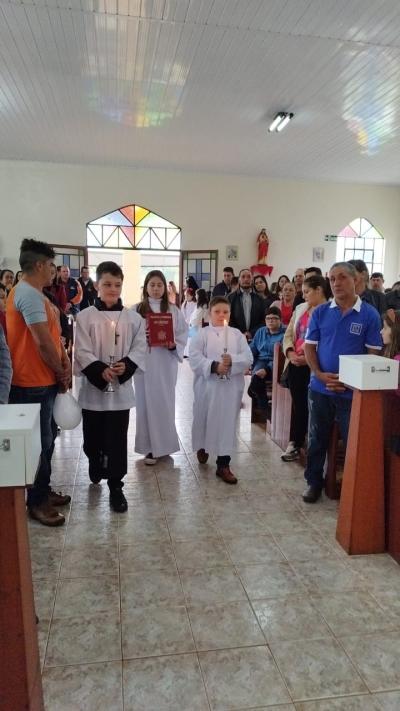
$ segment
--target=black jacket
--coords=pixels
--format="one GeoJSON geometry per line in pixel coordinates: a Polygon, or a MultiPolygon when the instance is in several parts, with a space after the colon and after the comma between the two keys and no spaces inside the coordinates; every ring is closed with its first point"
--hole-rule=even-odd
{"type": "MultiPolygon", "coordinates": [[[[237,291],[229,295],[228,298],[231,304],[231,313],[229,325],[238,329],[243,333],[247,332],[244,313],[242,302],[242,294],[241,290],[237,290],[237,291]]],[[[252,302],[251,309],[250,327],[249,330],[253,338],[258,328],[265,325],[265,317],[266,305],[264,300],[256,294],[252,292],[251,297],[252,302]]]]}
{"type": "Polygon", "coordinates": [[[394,290],[385,294],[386,303],[387,309],[392,308],[390,309],[399,310],[400,308],[400,290],[394,290]]]}
{"type": "Polygon", "coordinates": [[[97,295],[97,291],[91,278],[90,277],[86,285],[82,277],[81,276],[78,280],[81,285],[83,293],[83,297],[80,306],[80,311],[94,304],[94,301],[97,295]]]}
{"type": "Polygon", "coordinates": [[[219,282],[221,283],[216,284],[212,292],[212,296],[221,296],[228,297],[230,293],[230,287],[227,286],[224,281],[219,282]]]}
{"type": "Polygon", "coordinates": [[[369,304],[374,307],[379,313],[381,318],[385,312],[388,309],[386,295],[381,292],[367,288],[360,296],[361,300],[369,304]]]}

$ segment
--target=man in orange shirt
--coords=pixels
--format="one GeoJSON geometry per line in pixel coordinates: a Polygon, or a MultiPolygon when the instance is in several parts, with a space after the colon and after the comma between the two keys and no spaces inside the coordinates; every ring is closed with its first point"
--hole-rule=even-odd
{"type": "Polygon", "coordinates": [[[13,375],[9,403],[40,403],[41,407],[40,416],[42,449],[40,462],[34,484],[28,491],[27,505],[30,516],[45,525],[52,526],[62,525],[66,518],[55,508],[69,503],[70,497],[55,492],[50,488],[51,463],[56,433],[56,427],[52,416],[55,398],[58,391],[66,391],[71,377],[70,362],[60,340],[60,324],[58,314],[48,299],[43,295],[42,289],[51,283],[51,264],[54,259],[54,250],[46,243],[30,239],[24,239],[21,244],[20,265],[23,274],[21,279],[9,294],[6,313],[8,342],[12,359],[13,375]]]}

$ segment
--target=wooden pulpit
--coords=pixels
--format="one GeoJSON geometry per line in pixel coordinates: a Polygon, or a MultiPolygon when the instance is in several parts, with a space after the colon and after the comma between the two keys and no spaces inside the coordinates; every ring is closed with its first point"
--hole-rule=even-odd
{"type": "Polygon", "coordinates": [[[7,711],[44,711],[39,653],[34,604],[31,565],[25,503],[25,486],[33,482],[40,455],[40,405],[0,405],[0,709],[7,711]]]}
{"type": "Polygon", "coordinates": [[[378,356],[361,355],[359,356],[340,356],[339,379],[354,389],[349,431],[343,477],[336,535],[337,540],[348,554],[364,554],[381,553],[385,551],[385,498],[384,463],[383,391],[396,389],[398,382],[398,362],[378,356]]]}

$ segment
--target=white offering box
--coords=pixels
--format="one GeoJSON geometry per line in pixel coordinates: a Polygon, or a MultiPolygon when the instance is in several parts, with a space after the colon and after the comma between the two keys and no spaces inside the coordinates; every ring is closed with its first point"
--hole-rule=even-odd
{"type": "Polygon", "coordinates": [[[364,355],[339,355],[339,380],[345,384],[359,390],[396,390],[399,386],[398,378],[399,366],[399,362],[388,358],[366,354],[364,355]]]}
{"type": "Polygon", "coordinates": [[[0,405],[0,487],[15,487],[33,484],[39,462],[41,450],[40,423],[40,404],[10,404],[8,405],[0,405]]]}

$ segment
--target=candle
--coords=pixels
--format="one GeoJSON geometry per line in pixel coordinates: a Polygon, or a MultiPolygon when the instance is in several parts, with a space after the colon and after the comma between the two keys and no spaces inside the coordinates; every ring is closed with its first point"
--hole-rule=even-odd
{"type": "Polygon", "coordinates": [[[113,321],[111,321],[110,324],[109,346],[108,350],[108,354],[110,357],[114,357],[115,353],[116,327],[116,323],[113,321]]]}
{"type": "Polygon", "coordinates": [[[224,352],[227,352],[228,346],[228,323],[226,319],[224,319],[224,325],[223,338],[224,348],[224,352]]]}

